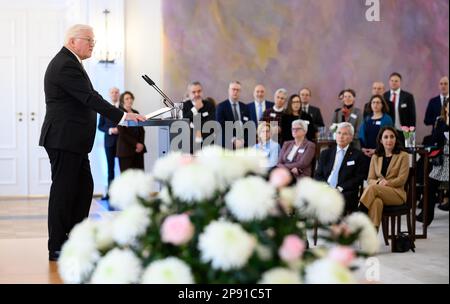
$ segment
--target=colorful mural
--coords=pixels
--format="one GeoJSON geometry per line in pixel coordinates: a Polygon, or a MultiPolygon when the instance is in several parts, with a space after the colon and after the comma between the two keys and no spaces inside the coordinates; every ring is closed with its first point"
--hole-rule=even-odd
{"type": "Polygon", "coordinates": [[[368,22],[365,13],[370,7],[362,0],[163,0],[164,40],[164,89],[175,99],[180,100],[183,96],[188,82],[198,80],[203,83],[205,94],[214,98],[219,102],[227,98],[227,85],[232,80],[239,80],[243,85],[242,101],[247,102],[251,101],[254,86],[258,83],[264,84],[268,91],[268,99],[273,99],[273,94],[277,88],[284,87],[291,93],[295,93],[303,86],[311,88],[313,93],[312,103],[320,107],[326,123],[330,123],[333,110],[338,107],[337,94],[342,88],[354,88],[357,93],[357,104],[360,108],[369,98],[372,81],[381,80],[388,86],[388,75],[395,70],[403,75],[403,88],[415,95],[418,115],[419,138],[429,132],[422,125],[426,104],[431,97],[438,95],[438,83],[441,76],[449,73],[449,2],[445,0],[379,0],[381,22],[368,22]]]}

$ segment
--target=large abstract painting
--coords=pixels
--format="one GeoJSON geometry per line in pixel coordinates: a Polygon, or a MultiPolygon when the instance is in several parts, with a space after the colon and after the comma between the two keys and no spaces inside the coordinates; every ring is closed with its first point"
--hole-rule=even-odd
{"type": "Polygon", "coordinates": [[[370,96],[370,88],[373,81],[382,80],[387,87],[389,74],[395,71],[403,75],[403,88],[415,95],[419,130],[421,137],[430,131],[422,123],[427,102],[431,97],[439,94],[438,83],[441,76],[449,74],[449,0],[381,0],[377,1],[353,0],[163,0],[164,40],[164,87],[173,99],[181,99],[185,93],[187,83],[194,80],[202,81],[206,95],[214,98],[219,102],[227,98],[227,85],[232,80],[238,80],[243,84],[242,101],[247,102],[251,101],[254,86],[259,83],[265,84],[268,92],[268,99],[272,99],[276,89],[283,87],[291,93],[297,93],[301,87],[310,87],[313,93],[312,102],[321,108],[326,124],[330,123],[333,110],[338,107],[337,93],[344,88],[353,88],[357,93],[357,105],[361,108],[370,96]],[[367,12],[375,2],[379,3],[379,21],[367,21],[367,12]]]}

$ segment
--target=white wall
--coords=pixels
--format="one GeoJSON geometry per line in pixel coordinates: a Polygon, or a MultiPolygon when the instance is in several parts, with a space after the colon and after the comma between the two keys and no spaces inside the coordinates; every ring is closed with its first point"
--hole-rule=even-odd
{"type": "MultiPolygon", "coordinates": [[[[163,76],[162,17],[161,4],[161,0],[125,0],[125,7],[125,89],[131,91],[135,96],[135,108],[143,115],[163,107],[161,100],[160,95],[140,77],[146,73],[164,92],[164,86],[162,82],[163,76]]],[[[157,157],[157,128],[146,128],[146,145],[148,151],[145,156],[145,166],[147,173],[151,170],[154,162],[157,157]]]]}

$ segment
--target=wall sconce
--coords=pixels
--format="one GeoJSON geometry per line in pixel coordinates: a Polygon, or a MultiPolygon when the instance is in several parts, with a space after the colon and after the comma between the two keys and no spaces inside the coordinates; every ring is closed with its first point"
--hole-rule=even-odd
{"type": "Polygon", "coordinates": [[[99,36],[98,43],[96,47],[96,57],[98,60],[98,62],[106,65],[110,64],[114,64],[116,60],[119,56],[119,52],[114,50],[112,47],[114,34],[113,36],[109,31],[108,16],[111,12],[107,9],[102,12],[104,15],[104,34],[99,36]]]}

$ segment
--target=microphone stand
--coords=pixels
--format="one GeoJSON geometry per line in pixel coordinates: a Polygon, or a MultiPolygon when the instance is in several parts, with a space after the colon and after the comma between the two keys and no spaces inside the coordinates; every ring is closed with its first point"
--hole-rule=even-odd
{"type": "Polygon", "coordinates": [[[149,76],[145,75],[143,75],[142,78],[159,93],[163,98],[163,102],[166,106],[171,108],[178,109],[178,108],[172,100],[156,85],[154,81],[149,78],[149,76]]]}

